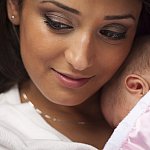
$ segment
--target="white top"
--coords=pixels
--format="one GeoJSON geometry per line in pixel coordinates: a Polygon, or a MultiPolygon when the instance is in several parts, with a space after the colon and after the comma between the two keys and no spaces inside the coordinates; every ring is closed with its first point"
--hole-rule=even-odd
{"type": "MultiPolygon", "coordinates": [[[[68,138],[49,125],[36,111],[32,106],[27,103],[21,103],[18,88],[19,87],[15,86],[5,93],[0,94],[0,150],[98,150],[91,145],[81,143],[73,142],[68,138]]],[[[128,136],[134,127],[138,119],[147,109],[145,108],[150,107],[150,92],[148,92],[137,104],[125,118],[118,126],[114,131],[114,132],[106,144],[103,150],[130,150],[122,147],[125,140],[128,140],[128,136]]],[[[137,141],[137,147],[139,144],[137,141]]],[[[139,149],[142,150],[144,149],[139,149]]]]}
{"type": "Polygon", "coordinates": [[[33,107],[32,107],[27,103],[21,103],[18,88],[19,87],[15,86],[14,87],[5,93],[0,94],[0,150],[98,150],[92,146],[85,144],[73,142],[68,138],[49,125],[35,110],[33,107]]]}

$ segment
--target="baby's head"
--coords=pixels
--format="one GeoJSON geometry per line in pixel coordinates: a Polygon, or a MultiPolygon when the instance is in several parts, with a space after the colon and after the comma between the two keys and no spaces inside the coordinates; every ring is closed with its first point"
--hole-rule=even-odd
{"type": "Polygon", "coordinates": [[[143,96],[149,91],[150,87],[150,36],[144,36],[146,37],[141,37],[135,40],[132,50],[130,54],[127,59],[123,65],[113,78],[104,86],[102,90],[100,100],[101,98],[101,109],[103,114],[105,118],[112,127],[116,127],[119,123],[129,112],[135,105],[140,99],[143,96]]]}

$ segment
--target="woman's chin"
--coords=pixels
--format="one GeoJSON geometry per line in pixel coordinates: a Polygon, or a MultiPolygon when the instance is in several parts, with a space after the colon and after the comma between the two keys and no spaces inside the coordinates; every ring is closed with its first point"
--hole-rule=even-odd
{"type": "Polygon", "coordinates": [[[53,100],[50,101],[53,102],[55,104],[63,106],[76,106],[81,104],[85,101],[79,101],[79,99],[75,100],[66,100],[68,99],[64,100],[65,99],[61,100],[55,100],[51,101],[53,100]]]}

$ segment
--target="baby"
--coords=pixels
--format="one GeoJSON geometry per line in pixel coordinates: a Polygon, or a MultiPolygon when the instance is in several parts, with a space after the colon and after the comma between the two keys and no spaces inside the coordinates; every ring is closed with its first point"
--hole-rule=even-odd
{"type": "Polygon", "coordinates": [[[104,116],[110,125],[115,128],[122,120],[125,116],[127,116],[130,111],[137,103],[150,89],[150,36],[144,36],[146,37],[141,37],[135,40],[132,50],[129,56],[122,67],[120,69],[111,81],[107,83],[105,87],[102,89],[101,96],[101,109],[104,116]]]}

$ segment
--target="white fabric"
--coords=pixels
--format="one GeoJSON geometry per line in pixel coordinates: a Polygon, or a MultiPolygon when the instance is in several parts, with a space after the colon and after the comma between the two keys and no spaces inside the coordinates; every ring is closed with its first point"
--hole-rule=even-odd
{"type": "Polygon", "coordinates": [[[27,103],[22,104],[20,101],[18,87],[16,86],[12,88],[12,89],[5,93],[0,94],[0,150],[98,150],[92,146],[85,144],[73,142],[52,127],[48,125],[38,113],[27,103]]]}
{"type": "Polygon", "coordinates": [[[149,144],[150,133],[149,129],[150,121],[147,119],[143,122],[142,123],[140,119],[142,118],[142,122],[143,120],[143,117],[146,118],[145,115],[149,115],[150,113],[150,90],[145,96],[140,99],[140,100],[135,106],[129,113],[120,123],[114,131],[114,132],[106,144],[104,150],[150,150],[150,144],[147,145],[148,142],[149,144]],[[142,148],[144,147],[148,147],[149,148],[142,148]],[[144,127],[148,126],[147,128],[144,127]],[[137,148],[132,148],[135,147],[137,148]],[[146,126],[145,125],[146,123],[146,126]]]}
{"type": "MultiPolygon", "coordinates": [[[[19,91],[17,85],[9,91],[5,93],[0,94],[0,150],[98,150],[92,146],[86,144],[73,142],[55,129],[46,123],[43,119],[28,103],[23,103],[25,104],[20,103],[19,91]]],[[[111,137],[106,144],[103,150],[130,150],[128,149],[121,148],[123,142],[127,139],[128,135],[139,117],[145,110],[150,103],[150,92],[148,92],[137,104],[125,118],[118,126],[114,131],[111,137]]]]}

